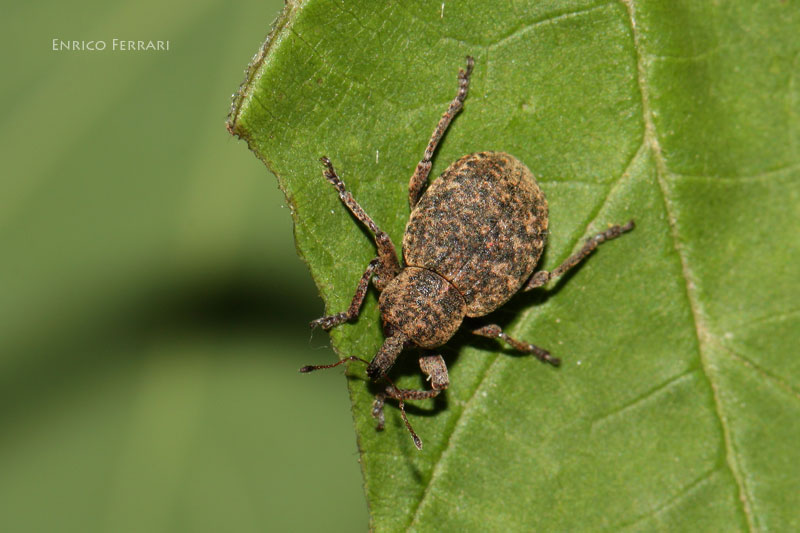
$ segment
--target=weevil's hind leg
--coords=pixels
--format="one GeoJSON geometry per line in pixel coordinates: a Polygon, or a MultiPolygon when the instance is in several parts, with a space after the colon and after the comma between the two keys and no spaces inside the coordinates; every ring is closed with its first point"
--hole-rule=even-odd
{"type": "Polygon", "coordinates": [[[625,233],[634,229],[635,225],[633,220],[621,226],[617,225],[612,226],[604,232],[601,232],[588,239],[582,248],[577,252],[569,257],[552,272],[544,271],[535,272],[524,287],[524,292],[544,285],[551,280],[560,276],[578,264],[596,249],[601,244],[609,240],[616,238],[625,233]]]}
{"type": "Polygon", "coordinates": [[[475,62],[471,56],[467,56],[466,70],[460,70],[458,75],[459,87],[457,94],[439,121],[430,139],[423,156],[409,182],[409,206],[413,209],[421,196],[422,190],[427,182],[432,163],[433,154],[438,144],[454,117],[462,108],[467,95],[470,77],[475,62]]]}
{"type": "Polygon", "coordinates": [[[379,259],[375,258],[369,263],[358,284],[355,294],[347,311],[338,313],[333,315],[324,316],[315,320],[310,323],[311,329],[320,326],[323,330],[327,331],[336,326],[357,317],[359,313],[368,289],[369,282],[373,274],[379,263],[379,259]]]}
{"type": "Polygon", "coordinates": [[[503,340],[516,350],[522,353],[527,353],[532,354],[543,362],[547,362],[555,366],[560,366],[560,359],[551,356],[548,351],[535,345],[522,341],[513,338],[504,333],[498,324],[490,324],[472,331],[472,333],[481,336],[491,338],[498,338],[503,340]]]}
{"type": "Polygon", "coordinates": [[[446,365],[441,355],[426,355],[419,358],[420,368],[431,382],[432,390],[399,389],[387,378],[389,384],[386,388],[384,393],[378,394],[373,404],[372,416],[378,420],[378,430],[383,429],[385,422],[383,407],[387,397],[398,400],[401,416],[417,448],[422,450],[422,442],[413,429],[407,417],[404,406],[405,400],[421,400],[435,397],[443,390],[449,387],[449,377],[446,365]]]}
{"type": "Polygon", "coordinates": [[[340,199],[356,218],[366,226],[374,235],[378,253],[377,264],[374,268],[374,275],[373,282],[378,290],[383,290],[388,282],[398,274],[400,269],[395,247],[388,235],[380,229],[371,218],[356,201],[350,192],[346,190],[344,183],[337,174],[331,162],[327,157],[323,156],[321,161],[325,167],[323,174],[328,181],[337,189],[340,199]]]}

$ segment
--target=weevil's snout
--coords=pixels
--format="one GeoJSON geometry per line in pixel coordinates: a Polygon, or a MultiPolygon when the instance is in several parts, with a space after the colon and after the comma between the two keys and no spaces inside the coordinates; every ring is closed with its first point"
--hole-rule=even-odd
{"type": "Polygon", "coordinates": [[[367,366],[366,373],[369,378],[373,381],[377,381],[385,373],[379,365],[375,362],[374,358],[373,361],[367,366]]]}
{"type": "Polygon", "coordinates": [[[367,367],[366,373],[371,380],[376,381],[385,375],[390,370],[398,356],[402,350],[407,339],[400,332],[387,338],[386,339],[378,352],[367,367]]]}

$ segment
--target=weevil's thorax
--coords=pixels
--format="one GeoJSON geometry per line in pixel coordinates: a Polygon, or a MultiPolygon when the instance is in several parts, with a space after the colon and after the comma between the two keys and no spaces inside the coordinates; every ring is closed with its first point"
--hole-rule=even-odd
{"type": "Polygon", "coordinates": [[[435,348],[447,342],[459,328],[466,312],[466,304],[462,296],[454,286],[441,276],[427,269],[414,267],[407,267],[389,283],[381,294],[379,301],[383,320],[394,330],[399,331],[415,344],[424,348],[435,348]]]}

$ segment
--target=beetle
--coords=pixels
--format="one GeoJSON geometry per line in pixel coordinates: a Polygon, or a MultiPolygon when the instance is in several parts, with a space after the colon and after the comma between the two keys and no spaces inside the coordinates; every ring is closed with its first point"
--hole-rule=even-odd
{"type": "MultiPolygon", "coordinates": [[[[398,389],[387,376],[401,352],[411,346],[431,351],[443,345],[456,333],[465,317],[482,317],[497,309],[521,289],[526,291],[539,287],[560,276],[586,258],[598,245],[633,229],[634,221],[612,226],[588,239],[581,249],[552,271],[533,272],[545,246],[548,227],[548,204],[531,171],[515,157],[503,152],[480,152],[467,155],[454,162],[424,192],[436,147],[456,114],[461,110],[467,96],[474,60],[468,55],[466,69],[459,70],[457,94],[439,121],[409,182],[409,204],[411,212],[403,238],[403,265],[398,260],[395,247],[390,238],[359,205],[340,179],[329,158],[322,156],[323,175],[336,189],[342,202],[374,236],[377,254],[364,271],[348,310],[314,320],[310,326],[327,330],[357,317],[371,281],[380,294],[379,303],[386,339],[371,361],[350,355],[330,365],[308,365],[299,370],[304,373],[334,367],[349,361],[358,361],[367,365],[366,374],[373,381],[385,380],[388,384],[383,392],[376,396],[372,412],[382,430],[385,422],[383,408],[386,397],[397,400],[403,420],[417,448],[422,450],[422,441],[414,431],[405,413],[404,402],[435,397],[450,385],[447,367],[441,355],[426,353],[419,358],[420,368],[432,384],[429,390],[398,389]]],[[[558,366],[560,361],[543,348],[510,337],[495,323],[471,331],[476,335],[504,340],[517,351],[532,354],[542,361],[558,366]]]]}

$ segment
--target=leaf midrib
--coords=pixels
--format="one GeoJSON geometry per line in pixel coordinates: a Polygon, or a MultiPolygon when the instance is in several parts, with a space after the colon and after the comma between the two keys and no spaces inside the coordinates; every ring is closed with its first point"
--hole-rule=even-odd
{"type": "Polygon", "coordinates": [[[674,248],[680,260],[687,301],[692,315],[702,373],[708,382],[713,394],[715,413],[721,425],[726,453],[726,462],[737,485],[741,505],[750,531],[756,531],[750,502],[751,498],[742,475],[732,443],[729,424],[724,414],[717,384],[712,375],[706,351],[708,339],[711,335],[704,321],[696,291],[696,284],[692,270],[677,234],[677,222],[665,179],[669,172],[658,139],[651,108],[646,74],[645,55],[636,21],[636,9],[633,0],[620,0],[627,11],[637,62],[637,79],[641,95],[642,111],[645,127],[643,143],[650,148],[656,167],[656,176],[667,216],[674,248]]]}

